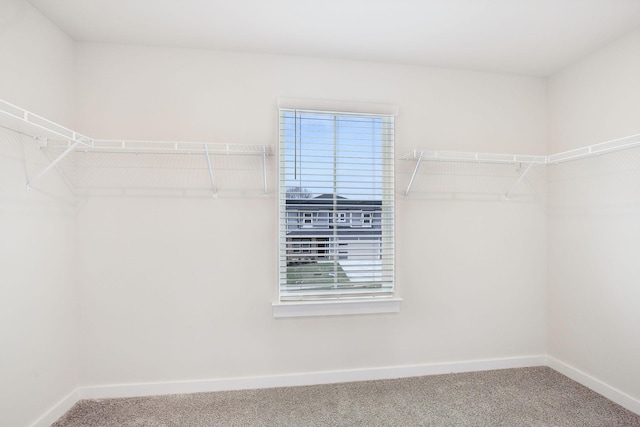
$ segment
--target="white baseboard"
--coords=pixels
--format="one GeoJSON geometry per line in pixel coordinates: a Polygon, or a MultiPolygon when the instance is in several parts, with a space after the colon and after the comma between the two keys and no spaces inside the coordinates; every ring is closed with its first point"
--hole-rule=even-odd
{"type": "Polygon", "coordinates": [[[573,380],[604,396],[610,400],[631,411],[640,415],[640,400],[636,399],[617,389],[569,365],[550,356],[547,356],[547,365],[551,368],[559,372],[573,380]]]}
{"type": "Polygon", "coordinates": [[[63,399],[29,427],[48,427],[67,411],[80,399],[94,399],[143,396],[267,388],[348,382],[398,378],[502,369],[542,366],[548,366],[633,412],[640,414],[640,401],[554,358],[544,355],[531,356],[413,365],[305,373],[255,377],[147,383],[135,383],[112,385],[83,386],[78,388],[63,399]]]}
{"type": "Polygon", "coordinates": [[[79,388],[77,388],[57,403],[49,410],[29,426],[31,427],[49,427],[81,399],[79,395],[79,388]]]}
{"type": "Polygon", "coordinates": [[[430,364],[375,368],[317,372],[269,376],[169,382],[143,383],[80,387],[78,391],[81,399],[94,399],[205,392],[229,390],[252,389],[323,384],[408,377],[441,374],[536,366],[545,366],[547,358],[543,355],[532,356],[430,364]]]}

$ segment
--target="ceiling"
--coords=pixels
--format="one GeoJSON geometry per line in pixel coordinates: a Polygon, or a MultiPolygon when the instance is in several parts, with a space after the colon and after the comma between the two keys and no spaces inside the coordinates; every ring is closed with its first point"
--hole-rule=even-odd
{"type": "Polygon", "coordinates": [[[54,0],[27,0],[73,39],[78,41],[137,44],[321,57],[420,65],[538,76],[548,76],[640,26],[640,0],[54,0]]]}

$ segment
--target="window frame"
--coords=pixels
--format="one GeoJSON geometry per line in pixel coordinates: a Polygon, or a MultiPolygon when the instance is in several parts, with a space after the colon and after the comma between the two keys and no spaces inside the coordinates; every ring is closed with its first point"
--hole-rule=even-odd
{"type": "Polygon", "coordinates": [[[336,211],[335,214],[335,223],[338,224],[343,224],[343,225],[348,223],[347,218],[349,213],[348,212],[340,211],[336,211]]]}
{"type": "MultiPolygon", "coordinates": [[[[280,280],[278,280],[278,298],[273,304],[273,317],[289,317],[335,315],[385,313],[399,313],[401,299],[397,294],[395,279],[393,279],[393,293],[389,296],[369,296],[339,299],[286,301],[281,299],[280,280]]],[[[393,116],[397,115],[397,106],[386,106],[385,111],[372,111],[365,108],[351,109],[340,108],[341,104],[330,108],[304,108],[297,106],[285,105],[279,102],[278,117],[280,121],[281,114],[280,109],[289,109],[293,107],[308,111],[318,111],[336,114],[388,115],[391,110],[393,116]]],[[[354,213],[350,212],[339,211],[334,209],[330,215],[329,223],[333,227],[344,227],[351,228],[353,224],[354,213]]],[[[361,211],[359,214],[361,223],[360,228],[371,228],[375,220],[375,214],[361,211]]],[[[327,246],[327,252],[335,244],[334,252],[338,259],[343,259],[344,254],[340,249],[340,244],[332,243],[327,246]]],[[[279,231],[279,247],[282,243],[282,231],[279,231]]],[[[277,176],[281,177],[281,168],[279,167],[277,176]]],[[[280,260],[281,249],[278,249],[278,256],[280,260]]],[[[393,180],[393,165],[390,173],[393,180]]],[[[282,142],[279,137],[279,150],[282,142]]],[[[312,219],[311,227],[316,226],[312,219]]],[[[391,165],[393,162],[393,155],[391,154],[391,165]]],[[[281,207],[279,207],[279,218],[281,213],[281,207]]],[[[348,104],[353,107],[353,102],[348,104]]],[[[392,242],[396,239],[392,236],[392,242]]],[[[395,267],[395,261],[391,264],[395,267]]]]}
{"type": "Polygon", "coordinates": [[[363,211],[361,215],[361,221],[362,223],[361,227],[366,228],[371,228],[373,225],[373,215],[375,215],[371,212],[367,212],[363,211]]]}
{"type": "Polygon", "coordinates": [[[313,228],[314,224],[313,213],[311,212],[299,212],[302,214],[301,217],[301,227],[304,228],[313,228]]]}

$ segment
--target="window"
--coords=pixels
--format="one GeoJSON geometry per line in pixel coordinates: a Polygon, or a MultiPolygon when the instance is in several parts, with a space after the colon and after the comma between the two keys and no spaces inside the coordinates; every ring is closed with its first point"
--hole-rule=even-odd
{"type": "Polygon", "coordinates": [[[302,226],[305,227],[312,227],[313,223],[313,216],[312,212],[303,212],[302,215],[302,226]]]}
{"type": "Polygon", "coordinates": [[[362,226],[365,227],[371,227],[372,225],[372,223],[373,213],[367,212],[363,212],[362,215],[362,226]]]}
{"type": "Polygon", "coordinates": [[[394,293],[394,254],[393,139],[394,133],[393,116],[289,109],[280,109],[280,201],[279,206],[280,232],[279,301],[317,301],[382,297],[392,297],[394,293]],[[312,249],[301,255],[300,247],[312,249]]]}

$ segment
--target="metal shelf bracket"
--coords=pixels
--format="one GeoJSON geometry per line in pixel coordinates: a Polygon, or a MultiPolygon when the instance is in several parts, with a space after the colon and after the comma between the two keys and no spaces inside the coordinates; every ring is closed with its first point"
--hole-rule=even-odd
{"type": "Polygon", "coordinates": [[[262,148],[262,159],[263,175],[263,179],[264,195],[266,198],[268,194],[267,181],[267,170],[266,165],[267,147],[263,145],[262,148]]]}
{"type": "Polygon", "coordinates": [[[529,171],[534,164],[534,162],[530,162],[527,166],[522,172],[517,180],[512,187],[505,195],[506,200],[510,199],[514,191],[520,184],[522,182],[529,171]]]}
{"type": "MultiPolygon", "coordinates": [[[[420,151],[418,158],[408,185],[407,188],[404,193],[404,195],[406,198],[409,194],[415,178],[418,171],[422,162],[422,160],[424,156],[424,151],[420,151]]],[[[416,155],[415,150],[414,152],[414,158],[416,155]]]]}
{"type": "Polygon", "coordinates": [[[211,184],[212,188],[213,196],[214,199],[217,198],[217,190],[214,177],[213,170],[210,157],[208,148],[208,144],[203,144],[204,152],[211,184]]]}
{"type": "Polygon", "coordinates": [[[217,198],[218,192],[211,156],[221,155],[230,156],[253,156],[261,158],[263,188],[264,196],[268,197],[267,174],[267,162],[266,157],[274,154],[271,145],[241,144],[228,144],[207,142],[167,141],[103,140],[90,138],[47,119],[0,99],[0,126],[34,138],[38,147],[42,149],[53,148],[65,150],[61,154],[29,180],[26,186],[27,192],[32,192],[36,183],[53,168],[74,151],[81,151],[85,153],[100,153],[104,154],[113,153],[158,154],[204,154],[206,161],[206,168],[210,180],[213,198],[217,198]]]}
{"type": "Polygon", "coordinates": [[[64,158],[70,153],[79,145],[86,143],[81,139],[73,141],[65,151],[47,166],[39,172],[27,183],[26,188],[26,192],[33,192],[33,185],[48,172],[54,167],[64,158]]]}

